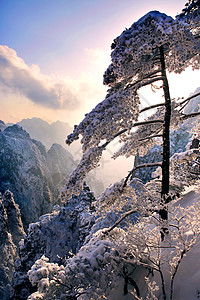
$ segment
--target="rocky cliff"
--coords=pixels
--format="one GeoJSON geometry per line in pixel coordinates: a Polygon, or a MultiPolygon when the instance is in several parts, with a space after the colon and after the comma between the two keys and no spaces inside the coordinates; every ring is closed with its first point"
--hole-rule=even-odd
{"type": "Polygon", "coordinates": [[[31,139],[29,134],[17,125],[7,127],[4,131],[0,131],[0,192],[4,193],[8,189],[13,193],[17,204],[19,204],[22,216],[23,223],[26,229],[29,223],[36,221],[43,213],[50,212],[57,199],[58,194],[63,182],[64,178],[70,174],[75,166],[75,163],[71,154],[61,147],[60,145],[54,144],[49,151],[38,141],[31,139]]]}
{"type": "Polygon", "coordinates": [[[14,262],[17,257],[17,247],[19,242],[25,235],[23,228],[20,212],[18,205],[16,205],[14,200],[13,195],[10,191],[6,191],[3,196],[0,193],[0,299],[4,299],[4,292],[6,295],[6,287],[9,283],[11,279],[12,274],[14,270],[14,262]]]}

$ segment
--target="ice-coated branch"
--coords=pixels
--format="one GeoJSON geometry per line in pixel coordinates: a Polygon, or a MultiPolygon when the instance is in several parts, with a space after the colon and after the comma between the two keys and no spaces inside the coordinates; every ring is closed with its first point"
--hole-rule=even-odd
{"type": "Polygon", "coordinates": [[[80,190],[82,190],[83,184],[83,180],[88,173],[93,169],[97,167],[101,158],[102,154],[102,151],[106,149],[99,147],[94,147],[85,152],[81,160],[76,168],[72,173],[66,183],[64,188],[61,190],[61,194],[60,196],[63,201],[67,200],[71,198],[72,194],[76,195],[80,193],[80,190]]]}
{"type": "MultiPolygon", "coordinates": [[[[154,119],[156,120],[148,120],[134,123],[133,126],[134,127],[140,126],[143,125],[154,124],[159,123],[163,123],[163,120],[159,119],[154,119]]],[[[126,132],[129,129],[124,129],[122,130],[113,136],[113,139],[110,141],[105,142],[104,144],[99,147],[105,148],[114,138],[115,138],[126,132]]],[[[153,135],[152,138],[154,137],[153,135]]],[[[150,136],[149,138],[151,138],[150,136]]]]}
{"type": "Polygon", "coordinates": [[[133,127],[137,127],[137,126],[150,124],[159,123],[164,123],[164,121],[160,119],[156,119],[154,120],[150,120],[138,122],[133,124],[133,127]]]}
{"type": "Polygon", "coordinates": [[[198,1],[192,1],[190,5],[187,7],[186,7],[183,9],[181,15],[180,13],[180,17],[182,17],[186,15],[190,14],[190,13],[194,8],[198,8],[200,5],[200,0],[196,0],[198,1]]]}

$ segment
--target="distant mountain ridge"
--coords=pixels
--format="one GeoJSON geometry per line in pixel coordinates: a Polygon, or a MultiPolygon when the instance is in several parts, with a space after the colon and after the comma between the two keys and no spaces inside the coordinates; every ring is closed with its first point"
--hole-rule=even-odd
{"type": "Polygon", "coordinates": [[[66,148],[66,149],[75,156],[79,151],[80,153],[81,147],[79,142],[69,147],[65,144],[65,142],[67,135],[71,133],[74,129],[66,122],[57,121],[51,124],[39,118],[35,118],[29,119],[24,119],[17,123],[20,126],[30,134],[31,138],[35,139],[43,143],[46,148],[48,149],[55,143],[59,144],[66,148]]]}

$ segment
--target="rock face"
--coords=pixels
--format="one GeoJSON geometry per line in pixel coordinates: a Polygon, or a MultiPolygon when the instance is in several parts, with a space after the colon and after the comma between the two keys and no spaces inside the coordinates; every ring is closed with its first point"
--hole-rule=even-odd
{"type": "Polygon", "coordinates": [[[0,130],[2,131],[7,127],[5,123],[1,120],[0,121],[0,130]]]}
{"type": "Polygon", "coordinates": [[[28,229],[28,235],[20,242],[19,253],[19,257],[15,264],[15,271],[13,275],[12,286],[10,292],[10,299],[21,300],[25,300],[30,293],[34,291],[28,279],[27,272],[38,258],[39,260],[43,254],[52,262],[63,263],[66,257],[70,256],[72,253],[76,253],[82,245],[91,228],[94,223],[93,208],[92,203],[95,199],[87,186],[85,186],[83,191],[78,197],[74,197],[63,207],[56,206],[52,213],[41,216],[39,221],[30,225],[28,229]]]}
{"type": "Polygon", "coordinates": [[[14,270],[14,262],[17,257],[17,246],[20,240],[24,237],[25,233],[23,227],[20,213],[18,205],[16,205],[14,200],[13,195],[10,191],[6,191],[3,196],[0,193],[0,299],[6,298],[6,287],[9,283],[11,279],[12,274],[14,270]]]}
{"type": "Polygon", "coordinates": [[[17,247],[20,241],[24,236],[25,234],[21,218],[21,215],[19,207],[15,202],[13,195],[8,189],[4,194],[3,197],[2,204],[5,212],[7,216],[7,225],[13,241],[17,247]]]}
{"type": "Polygon", "coordinates": [[[72,155],[69,153],[59,145],[54,144],[51,149],[47,152],[44,146],[38,141],[31,139],[29,134],[17,125],[7,127],[4,131],[0,131],[0,192],[4,193],[8,189],[14,194],[15,200],[19,206],[21,211],[24,227],[27,228],[29,223],[33,222],[39,218],[43,213],[50,212],[57,199],[58,193],[65,177],[69,176],[75,166],[72,155]]]}
{"type": "Polygon", "coordinates": [[[76,162],[74,161],[73,156],[60,145],[54,143],[51,147],[47,153],[46,157],[47,159],[47,164],[50,172],[53,185],[51,189],[55,199],[58,198],[59,192],[62,187],[63,187],[67,179],[72,171],[75,167],[76,166],[76,162]]]}

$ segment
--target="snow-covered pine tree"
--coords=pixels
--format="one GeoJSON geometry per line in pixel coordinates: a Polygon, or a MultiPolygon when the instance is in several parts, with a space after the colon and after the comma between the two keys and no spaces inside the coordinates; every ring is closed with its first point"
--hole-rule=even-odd
{"type": "MultiPolygon", "coordinates": [[[[191,25],[191,18],[188,24],[185,17],[173,19],[165,14],[157,11],[151,11],[136,22],[128,29],[124,30],[120,36],[115,39],[111,47],[113,50],[111,54],[112,61],[104,75],[104,83],[110,87],[104,100],[95,107],[83,120],[78,126],[75,126],[72,134],[68,136],[66,143],[70,144],[82,135],[83,152],[84,152],[81,162],[72,174],[62,192],[62,196],[65,200],[73,193],[77,193],[82,186],[83,179],[87,173],[98,165],[103,151],[106,147],[114,138],[119,137],[125,143],[117,155],[121,154],[128,156],[131,154],[136,154],[137,148],[144,148],[148,145],[153,145],[158,137],[162,136],[163,141],[162,162],[158,162],[153,164],[162,168],[161,202],[165,205],[170,200],[169,193],[169,167],[170,147],[169,136],[170,122],[177,125],[178,120],[186,118],[179,108],[185,101],[177,103],[171,101],[169,88],[166,71],[171,72],[180,73],[190,65],[195,69],[199,69],[199,41],[196,35],[197,31],[191,25]],[[162,85],[165,102],[160,104],[154,105],[142,110],[139,109],[140,99],[138,92],[142,87],[155,84],[156,82],[162,85]],[[157,112],[147,120],[138,123],[138,118],[143,111],[157,107],[157,112]],[[137,126],[143,126],[135,132],[132,130],[137,126]]],[[[128,180],[136,169],[143,167],[143,165],[136,165],[124,181],[122,188],[126,185],[128,180]]],[[[160,217],[165,220],[167,217],[167,212],[164,206],[160,211],[160,217]]],[[[145,164],[145,167],[151,167],[152,164],[145,164]]],[[[197,14],[196,12],[195,17],[196,24],[197,14]]]]}
{"type": "MultiPolygon", "coordinates": [[[[104,76],[104,82],[110,86],[105,100],[96,106],[74,130],[67,140],[68,145],[82,135],[83,151],[83,158],[71,176],[62,192],[62,196],[64,200],[68,199],[72,193],[77,193],[82,187],[83,178],[90,170],[98,165],[103,150],[114,138],[119,137],[125,144],[115,156],[122,155],[136,155],[138,147],[141,152],[146,152],[146,146],[152,147],[156,140],[160,135],[168,138],[168,128],[163,130],[163,125],[170,121],[175,127],[179,121],[189,117],[182,114],[182,107],[190,100],[187,99],[177,104],[169,99],[165,70],[180,72],[190,65],[199,69],[199,44],[193,24],[191,28],[192,15],[190,13],[190,24],[184,16],[175,20],[158,12],[150,12],[126,30],[114,41],[111,64],[104,76]],[[159,105],[157,112],[146,121],[138,122],[139,114],[145,111],[139,109],[140,100],[138,94],[138,89],[155,82],[162,83],[167,104],[163,103],[159,105]],[[135,126],[139,126],[137,131],[132,130],[135,126]],[[170,117],[170,105],[172,110],[170,117]]],[[[147,280],[148,292],[140,295],[137,285],[131,276],[132,272],[128,267],[136,268],[137,265],[147,267],[151,274],[155,271],[160,275],[161,291],[158,295],[159,299],[173,299],[174,280],[184,257],[194,246],[200,234],[199,228],[199,207],[180,208],[177,206],[173,207],[172,202],[166,204],[169,209],[169,219],[168,223],[169,233],[163,242],[160,238],[160,230],[163,226],[163,220],[159,219],[156,214],[152,214],[149,208],[153,207],[152,200],[157,197],[153,181],[145,186],[140,185],[141,192],[136,191],[133,181],[128,186],[128,181],[131,177],[135,169],[143,166],[136,166],[123,181],[115,184],[106,190],[98,199],[100,212],[106,210],[106,206],[114,207],[113,203],[117,202],[115,209],[120,210],[124,204],[134,199],[134,206],[140,209],[141,217],[139,222],[126,224],[122,229],[116,227],[136,209],[125,212],[114,225],[100,230],[88,236],[84,245],[75,256],[67,260],[64,265],[59,265],[49,262],[47,258],[43,257],[35,262],[28,274],[30,281],[37,286],[37,292],[30,295],[29,299],[76,299],[81,295],[91,299],[118,299],[111,295],[112,290],[119,286],[120,277],[125,279],[124,292],[127,292],[127,286],[130,282],[135,289],[135,299],[157,299],[155,293],[158,286],[149,276],[147,280]],[[166,281],[165,274],[167,265],[167,276],[171,274],[170,280],[166,281]],[[149,195],[153,196],[149,200],[149,195]]],[[[198,16],[198,9],[192,9],[191,13],[195,10],[195,20],[198,16]]],[[[164,149],[169,148],[167,139],[164,149]]],[[[168,195],[163,193],[165,200],[168,195]]]]}

